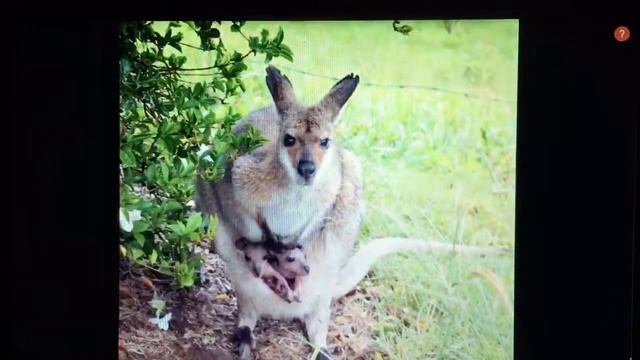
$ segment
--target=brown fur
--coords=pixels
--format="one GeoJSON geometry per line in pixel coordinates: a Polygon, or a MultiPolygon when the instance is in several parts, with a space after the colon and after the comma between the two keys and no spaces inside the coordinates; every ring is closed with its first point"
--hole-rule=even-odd
{"type": "MultiPolygon", "coordinates": [[[[197,207],[203,211],[218,215],[220,220],[214,243],[217,251],[227,263],[231,280],[236,289],[239,311],[238,327],[253,328],[262,315],[280,318],[300,317],[305,323],[309,340],[316,346],[325,347],[332,291],[341,268],[351,256],[362,218],[362,181],[360,165],[355,157],[335,141],[335,127],[339,120],[339,112],[355,89],[359,80],[358,76],[349,75],[339,82],[316,105],[306,106],[299,103],[289,80],[271,65],[267,70],[267,85],[272,95],[274,106],[257,110],[238,122],[234,130],[243,133],[249,124],[258,129],[268,141],[254,152],[239,157],[230,166],[223,179],[213,184],[198,180],[197,207]],[[283,243],[297,242],[303,244],[307,262],[313,270],[305,277],[296,277],[303,302],[289,304],[283,301],[270,290],[268,284],[259,281],[246,270],[244,255],[236,250],[233,241],[241,236],[251,242],[261,242],[263,232],[255,214],[262,214],[266,224],[283,243]],[[301,159],[315,164],[315,171],[311,174],[301,175],[301,159]],[[284,145],[284,139],[287,134],[296,138],[292,147],[284,145]],[[320,141],[329,138],[328,146],[321,146],[320,141]]],[[[241,358],[250,358],[250,344],[240,344],[239,350],[241,358]]]]}

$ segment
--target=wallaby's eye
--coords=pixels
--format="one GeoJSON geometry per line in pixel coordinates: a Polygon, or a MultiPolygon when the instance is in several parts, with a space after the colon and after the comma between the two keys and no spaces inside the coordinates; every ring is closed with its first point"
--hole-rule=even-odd
{"type": "Polygon", "coordinates": [[[320,144],[322,147],[327,148],[328,148],[329,144],[329,139],[327,138],[323,138],[322,140],[321,138],[320,144]]]}
{"type": "Polygon", "coordinates": [[[296,246],[297,249],[302,249],[302,245],[298,244],[296,246]]]}
{"type": "Polygon", "coordinates": [[[287,262],[294,262],[295,260],[296,259],[292,256],[287,256],[286,258],[287,262]]]}
{"type": "Polygon", "coordinates": [[[289,147],[294,145],[295,143],[295,138],[292,136],[288,134],[285,134],[284,141],[284,146],[289,147]]]}
{"type": "Polygon", "coordinates": [[[252,259],[247,255],[244,256],[244,257],[246,261],[250,261],[252,259]]]}

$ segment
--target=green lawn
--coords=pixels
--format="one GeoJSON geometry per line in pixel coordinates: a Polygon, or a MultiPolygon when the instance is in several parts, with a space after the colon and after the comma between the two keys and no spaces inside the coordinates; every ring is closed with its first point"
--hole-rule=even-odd
{"type": "MultiPolygon", "coordinates": [[[[272,61],[289,77],[302,100],[309,102],[318,100],[336,81],[290,71],[289,67],[325,76],[340,77],[352,72],[360,75],[361,85],[347,104],[339,130],[339,140],[361,158],[364,168],[367,211],[360,241],[383,236],[409,236],[487,246],[514,246],[515,171],[518,21],[459,21],[447,32],[442,21],[408,21],[415,29],[408,37],[394,32],[390,21],[361,23],[351,22],[248,22],[242,30],[256,36],[264,27],[274,34],[281,25],[285,33],[284,41],[294,52],[294,63],[279,58],[272,61]],[[482,98],[467,97],[461,94],[423,89],[366,86],[368,84],[410,84],[465,92],[482,98]]],[[[390,256],[376,266],[372,280],[389,286],[376,306],[380,317],[376,341],[394,359],[511,359],[513,355],[513,317],[488,280],[471,276],[478,269],[495,273],[506,286],[509,297],[513,301],[514,262],[512,256],[486,258],[445,254],[411,254],[390,256]]],[[[245,94],[237,99],[237,108],[244,113],[271,102],[264,81],[264,61],[249,56],[245,94]]],[[[221,34],[228,48],[244,53],[248,49],[245,41],[226,27],[221,34]]],[[[214,60],[188,48],[189,66],[207,66],[214,60]]],[[[197,39],[191,38],[183,41],[198,45],[197,39]]]]}

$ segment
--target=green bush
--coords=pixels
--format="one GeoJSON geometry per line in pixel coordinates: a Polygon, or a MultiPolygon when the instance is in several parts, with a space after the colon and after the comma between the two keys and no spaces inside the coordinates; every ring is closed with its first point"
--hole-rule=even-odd
{"type": "Polygon", "coordinates": [[[120,29],[121,56],[120,61],[120,192],[121,254],[135,264],[147,267],[171,277],[178,286],[188,287],[194,284],[203,259],[193,251],[193,244],[198,244],[206,237],[210,238],[215,231],[216,219],[212,217],[204,218],[201,213],[191,212],[188,204],[195,192],[195,178],[199,175],[211,181],[223,177],[227,161],[260,145],[264,140],[256,129],[250,129],[246,135],[235,134],[230,130],[240,116],[228,102],[245,90],[241,75],[247,68],[243,59],[263,53],[266,63],[278,56],[292,61],[292,52],[283,42],[284,34],[281,28],[272,38],[266,29],[257,36],[246,36],[242,30],[244,22],[230,22],[230,29],[246,38],[249,49],[245,54],[225,48],[220,32],[221,22],[205,21],[169,22],[162,36],[160,26],[151,22],[131,22],[123,24],[120,29]],[[182,54],[184,46],[195,47],[216,59],[213,66],[202,68],[184,68],[187,58],[182,54]],[[200,40],[200,44],[184,44],[182,31],[193,31],[200,40]],[[184,74],[203,75],[198,82],[184,74]]]}

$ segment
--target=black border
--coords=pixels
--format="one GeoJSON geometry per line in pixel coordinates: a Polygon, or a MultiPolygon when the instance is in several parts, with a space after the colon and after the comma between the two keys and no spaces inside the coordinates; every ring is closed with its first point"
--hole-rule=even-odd
{"type": "Polygon", "coordinates": [[[119,193],[118,182],[119,144],[118,105],[117,28],[115,22],[69,21],[51,19],[47,21],[37,20],[15,24],[11,50],[11,99],[8,104],[13,116],[11,140],[12,144],[11,164],[12,226],[10,289],[12,304],[10,311],[10,351],[18,358],[117,359],[118,329],[118,213],[119,193]]]}
{"type": "MultiPolygon", "coordinates": [[[[595,22],[564,18],[560,21],[523,21],[521,28],[518,123],[516,228],[516,358],[562,358],[629,359],[631,344],[631,301],[634,192],[634,165],[637,149],[635,144],[639,118],[637,80],[638,42],[617,43],[613,38],[613,31],[620,23],[613,21],[595,22]]],[[[637,23],[627,23],[633,34],[640,31],[637,23]]]]}
{"type": "MultiPolygon", "coordinates": [[[[632,339],[629,331],[634,320],[636,352],[640,351],[640,310],[631,314],[631,281],[638,293],[640,275],[632,279],[631,254],[640,255],[640,246],[630,247],[633,236],[638,244],[638,192],[634,192],[634,161],[640,159],[636,145],[640,112],[638,102],[640,25],[637,21],[581,20],[564,14],[570,6],[553,8],[558,18],[540,20],[507,11],[489,11],[472,5],[464,11],[441,10],[428,13],[421,5],[393,13],[368,7],[358,14],[336,7],[302,11],[285,8],[249,9],[248,19],[302,18],[304,12],[307,19],[512,18],[521,18],[518,114],[516,260],[516,359],[628,359],[632,339]],[[632,40],[620,44],[613,39],[613,28],[625,23],[632,31],[632,40]]],[[[12,226],[10,290],[12,297],[9,351],[17,358],[113,359],[117,357],[117,267],[118,150],[117,46],[116,35],[117,21],[37,20],[15,24],[10,51],[11,100],[8,107],[12,113],[11,161],[12,226]]],[[[144,18],[168,18],[171,8],[149,8],[144,18]]],[[[219,14],[228,19],[233,14],[226,10],[219,14]]]]}

